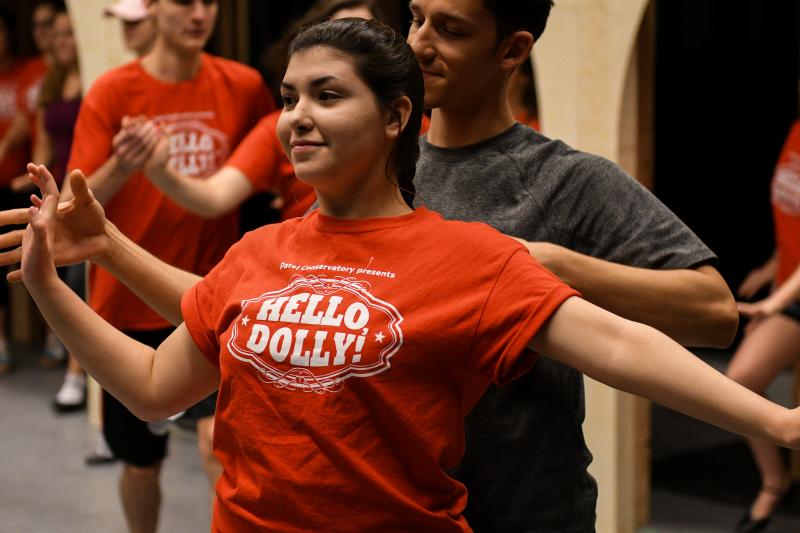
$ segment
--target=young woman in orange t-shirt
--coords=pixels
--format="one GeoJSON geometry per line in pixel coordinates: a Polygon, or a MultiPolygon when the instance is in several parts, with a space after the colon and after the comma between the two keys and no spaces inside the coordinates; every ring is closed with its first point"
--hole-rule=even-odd
{"type": "Polygon", "coordinates": [[[525,248],[482,224],[443,221],[437,214],[411,207],[423,87],[418,61],[402,37],[380,23],[348,19],[313,26],[295,39],[282,89],[285,107],[277,131],[299,177],[315,188],[321,208],[307,217],[269,226],[248,234],[212,272],[184,295],[181,309],[186,322],[155,350],[126,337],[92,312],[54,274],[53,247],[84,241],[106,222],[79,171],[71,176],[75,198],[64,209],[81,212],[80,223],[57,226],[58,191],[46,167],[28,166],[43,195],[31,209],[22,249],[22,279],[49,322],[97,379],[143,419],[164,418],[220,388],[214,449],[223,467],[213,525],[215,531],[391,530],[472,531],[461,514],[466,500],[465,488],[446,474],[463,453],[463,417],[491,381],[505,383],[535,363],[534,349],[615,387],[645,396],[724,428],[800,448],[800,411],[782,408],[725,378],[655,329],[620,318],[585,301],[535,262],[525,248]]]}

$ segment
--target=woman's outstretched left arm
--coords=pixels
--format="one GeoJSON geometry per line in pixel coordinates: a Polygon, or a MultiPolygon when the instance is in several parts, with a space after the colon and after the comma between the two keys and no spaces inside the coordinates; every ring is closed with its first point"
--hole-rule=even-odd
{"type": "Polygon", "coordinates": [[[777,405],[734,382],[700,360],[663,334],[653,328],[621,318],[577,297],[566,300],[529,344],[531,349],[571,366],[591,377],[612,387],[648,398],[678,411],[739,434],[768,439],[777,444],[796,448],[800,446],[800,411],[787,409],[777,405]]]}
{"type": "Polygon", "coordinates": [[[53,242],[53,220],[57,208],[59,193],[54,180],[45,167],[30,164],[28,168],[34,182],[39,186],[42,196],[30,210],[30,222],[23,236],[21,272],[24,283],[47,321],[71,353],[77,357],[83,367],[106,389],[142,419],[157,419],[169,416],[195,403],[215,390],[219,382],[219,369],[204,357],[194,343],[184,325],[180,326],[157,350],[135,341],[113,327],[94,312],[58,278],[52,256],[53,242]]]}

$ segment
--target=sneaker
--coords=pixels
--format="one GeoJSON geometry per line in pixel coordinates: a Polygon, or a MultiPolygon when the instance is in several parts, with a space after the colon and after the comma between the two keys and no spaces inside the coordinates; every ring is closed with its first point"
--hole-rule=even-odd
{"type": "Polygon", "coordinates": [[[57,413],[64,413],[77,411],[85,409],[86,404],[86,378],[84,374],[75,374],[67,372],[61,387],[52,402],[53,408],[57,413]]]}
{"type": "Polygon", "coordinates": [[[3,338],[0,342],[0,375],[4,375],[9,373],[12,368],[10,353],[8,342],[3,338]]]}
{"type": "Polygon", "coordinates": [[[161,436],[166,435],[173,423],[184,415],[186,411],[182,411],[165,419],[148,422],[147,425],[150,432],[157,436],[161,436]]]}
{"type": "Polygon", "coordinates": [[[61,366],[67,361],[67,353],[64,347],[56,335],[51,332],[49,332],[46,336],[43,354],[39,361],[40,365],[45,368],[56,368],[61,366]]]}
{"type": "Polygon", "coordinates": [[[109,464],[113,464],[116,460],[103,435],[100,433],[97,439],[94,452],[85,458],[85,464],[91,467],[96,466],[100,466],[109,464]]]}

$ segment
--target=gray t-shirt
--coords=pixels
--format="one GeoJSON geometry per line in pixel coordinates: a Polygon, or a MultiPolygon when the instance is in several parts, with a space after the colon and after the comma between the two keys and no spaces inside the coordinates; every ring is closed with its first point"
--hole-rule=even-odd
{"type": "MultiPolygon", "coordinates": [[[[415,203],[439,212],[447,219],[484,222],[506,234],[532,241],[548,241],[588,255],[623,264],[656,269],[688,268],[716,260],[714,255],[687,226],[637,182],[610,161],[572,149],[562,142],[551,140],[518,123],[500,135],[466,148],[442,149],[420,139],[421,154],[415,180],[417,192],[415,203]]],[[[585,416],[582,374],[543,356],[528,374],[503,388],[491,387],[466,419],[466,453],[460,466],[452,473],[468,487],[467,519],[476,532],[594,532],[597,485],[586,469],[593,458],[585,444],[581,426],[585,416]]]]}

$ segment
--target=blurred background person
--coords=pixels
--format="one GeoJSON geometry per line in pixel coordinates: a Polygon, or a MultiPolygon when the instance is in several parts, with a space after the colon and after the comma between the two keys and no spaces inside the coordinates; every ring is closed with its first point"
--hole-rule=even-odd
{"type": "Polygon", "coordinates": [[[156,28],[153,20],[149,15],[143,0],[119,0],[105,9],[105,16],[116,17],[121,21],[125,46],[139,57],[145,56],[151,49],[156,39],[156,28]]]}
{"type": "MultiPolygon", "coordinates": [[[[15,16],[11,11],[0,5],[0,135],[4,135],[9,129],[18,113],[18,95],[24,79],[26,64],[16,56],[15,16]]],[[[31,155],[26,144],[17,144],[14,148],[6,151],[0,162],[0,206],[4,209],[25,205],[27,203],[11,190],[11,181],[25,171],[25,161],[31,155]]],[[[7,282],[3,278],[0,282],[0,374],[8,373],[11,368],[11,356],[8,341],[7,332],[9,293],[7,282]]]]}
{"type": "MultiPolygon", "coordinates": [[[[70,18],[64,6],[59,6],[55,12],[52,33],[52,58],[48,69],[42,81],[36,104],[35,125],[36,133],[32,161],[51,166],[55,178],[60,185],[63,180],[72,145],[73,132],[81,102],[81,83],[77,51],[70,18]]],[[[86,399],[86,380],[84,371],[73,357],[69,357],[67,371],[61,387],[53,400],[53,406],[57,412],[70,412],[84,408],[86,399]]],[[[59,270],[59,274],[79,296],[84,297],[84,283],[85,269],[83,264],[75,264],[59,270]]],[[[45,360],[61,359],[57,356],[64,352],[63,346],[48,328],[47,333],[45,360]]],[[[28,192],[33,189],[29,174],[25,173],[11,181],[11,187],[14,192],[28,192]]]]}

